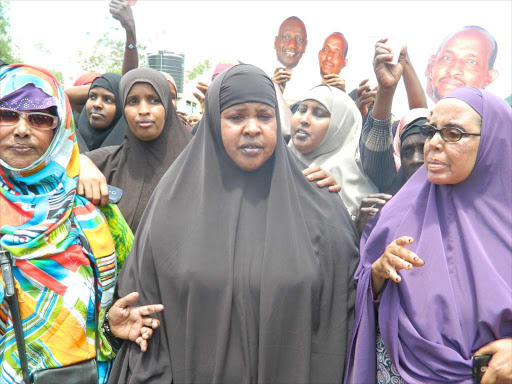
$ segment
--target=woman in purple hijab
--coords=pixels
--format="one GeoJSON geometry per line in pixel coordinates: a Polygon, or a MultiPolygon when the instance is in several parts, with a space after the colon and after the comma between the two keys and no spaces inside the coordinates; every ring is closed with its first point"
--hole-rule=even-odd
{"type": "Polygon", "coordinates": [[[472,359],[474,355],[490,354],[492,358],[481,383],[512,382],[512,152],[511,109],[504,101],[486,91],[465,87],[456,90],[437,103],[422,130],[427,139],[424,148],[425,164],[383,209],[377,222],[367,228],[361,241],[361,261],[355,276],[357,285],[356,316],[346,379],[346,383],[472,383],[472,359]]]}

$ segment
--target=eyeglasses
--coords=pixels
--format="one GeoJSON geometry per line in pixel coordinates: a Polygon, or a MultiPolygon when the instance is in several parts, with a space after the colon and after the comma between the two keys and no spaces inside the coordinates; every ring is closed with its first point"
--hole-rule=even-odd
{"type": "Polygon", "coordinates": [[[58,123],[58,117],[46,113],[36,112],[23,112],[15,110],[4,108],[0,108],[0,127],[7,126],[14,126],[18,124],[21,118],[25,119],[30,127],[39,130],[51,130],[56,128],[58,123]]]}
{"type": "Polygon", "coordinates": [[[429,124],[426,124],[419,127],[419,132],[420,130],[421,135],[429,139],[432,139],[438,131],[440,134],[442,139],[447,142],[458,142],[462,137],[467,135],[472,136],[481,136],[481,134],[471,133],[466,132],[461,129],[457,127],[447,127],[439,129],[429,124]]]}

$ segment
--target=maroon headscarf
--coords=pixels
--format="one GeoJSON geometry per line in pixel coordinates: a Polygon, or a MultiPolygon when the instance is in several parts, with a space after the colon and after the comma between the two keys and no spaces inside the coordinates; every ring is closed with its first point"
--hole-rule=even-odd
{"type": "Polygon", "coordinates": [[[376,381],[376,317],[386,348],[395,367],[406,383],[471,383],[471,357],[476,350],[492,341],[512,336],[512,174],[511,170],[512,154],[511,108],[502,100],[486,91],[466,87],[458,89],[446,97],[463,100],[482,116],[481,138],[476,163],[470,175],[463,181],[454,185],[436,185],[428,181],[425,167],[420,168],[400,191],[382,210],[378,222],[364,234],[361,243],[361,262],[356,273],[357,293],[355,326],[348,364],[347,383],[367,383],[376,381]],[[395,239],[405,235],[414,237],[415,242],[409,248],[426,262],[423,267],[401,273],[402,281],[398,284],[389,281],[383,292],[377,312],[370,287],[372,263],[380,257],[386,246],[395,239]]]}

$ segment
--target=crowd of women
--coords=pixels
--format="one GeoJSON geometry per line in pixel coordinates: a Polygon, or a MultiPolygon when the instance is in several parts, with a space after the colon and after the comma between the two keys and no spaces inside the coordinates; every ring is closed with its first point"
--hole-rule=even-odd
{"type": "Polygon", "coordinates": [[[505,101],[482,89],[459,87],[428,110],[404,47],[395,66],[385,39],[376,44],[374,66],[379,85],[374,102],[365,114],[345,92],[324,83],[304,92],[304,99],[290,109],[283,101],[279,88],[263,71],[249,64],[231,65],[219,72],[205,92],[204,115],[192,133],[176,110],[176,87],[172,78],[150,68],[134,68],[123,75],[93,74],[67,92],[47,70],[26,64],[0,66],[0,222],[2,277],[0,288],[0,383],[389,383],[512,383],[512,109],[505,101]],[[393,94],[402,75],[407,82],[411,110],[401,119],[394,134],[390,117],[393,94]]]}

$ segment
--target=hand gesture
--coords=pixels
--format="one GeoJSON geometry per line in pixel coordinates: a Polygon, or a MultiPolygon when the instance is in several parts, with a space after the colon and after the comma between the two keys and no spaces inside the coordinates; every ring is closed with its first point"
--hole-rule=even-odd
{"type": "Polygon", "coordinates": [[[110,11],[112,17],[120,21],[122,27],[126,30],[134,31],[135,27],[135,24],[133,16],[132,10],[127,0],[112,0],[109,5],[110,11]]]}
{"type": "Polygon", "coordinates": [[[397,274],[401,269],[412,270],[413,267],[421,267],[426,263],[413,252],[404,247],[413,243],[413,238],[406,236],[402,236],[391,243],[387,246],[382,256],[373,263],[371,268],[373,288],[375,294],[379,293],[384,284],[385,280],[390,279],[396,283],[400,283],[401,277],[397,274]]]}
{"type": "Polygon", "coordinates": [[[335,179],[326,171],[321,168],[317,165],[311,165],[310,167],[303,170],[303,173],[309,181],[317,181],[317,185],[319,188],[328,187],[328,190],[333,193],[337,193],[341,191],[341,187],[335,179]]]}
{"type": "Polygon", "coordinates": [[[368,222],[373,216],[379,212],[379,209],[383,207],[392,197],[392,195],[381,193],[371,194],[367,197],[363,199],[361,203],[356,221],[356,226],[360,234],[362,233],[368,222]]]}
{"type": "Polygon", "coordinates": [[[341,78],[339,74],[327,74],[322,77],[322,84],[324,84],[332,86],[337,88],[344,92],[345,92],[345,80],[341,78]]]}
{"type": "Polygon", "coordinates": [[[180,120],[184,126],[188,125],[188,117],[186,113],[182,111],[177,111],[177,114],[180,120]]]}
{"type": "Polygon", "coordinates": [[[366,83],[368,83],[369,79],[363,79],[359,84],[356,95],[356,100],[355,102],[363,117],[367,115],[369,108],[375,101],[376,93],[377,95],[378,86],[375,86],[370,92],[370,86],[366,83]]]}
{"type": "Polygon", "coordinates": [[[77,189],[78,194],[86,198],[95,205],[101,204],[101,206],[105,206],[108,202],[109,195],[107,182],[105,177],[95,165],[87,156],[82,154],[80,157],[80,170],[77,189]]]}
{"type": "Polygon", "coordinates": [[[407,54],[407,50],[406,46],[402,46],[397,65],[388,64],[393,60],[393,55],[390,47],[385,43],[389,40],[386,38],[378,41],[375,46],[375,52],[373,64],[375,73],[380,87],[385,88],[391,88],[396,87],[402,75],[403,71],[404,62],[407,54]]]}
{"type": "Polygon", "coordinates": [[[506,338],[491,342],[481,348],[475,352],[475,356],[488,354],[492,356],[488,366],[481,380],[481,384],[499,384],[512,383],[512,338],[506,338]]]}
{"type": "Polygon", "coordinates": [[[291,79],[292,71],[288,69],[285,67],[277,67],[274,72],[274,74],[272,78],[272,81],[279,86],[281,93],[283,93],[285,89],[286,85],[287,82],[291,79]]]}
{"type": "Polygon", "coordinates": [[[147,344],[153,333],[153,330],[158,328],[160,324],[159,320],[149,317],[149,315],[160,312],[164,309],[163,305],[157,304],[135,307],[131,306],[138,300],[139,296],[138,292],[133,292],[116,301],[109,311],[109,324],[111,331],[116,337],[136,342],[140,347],[142,352],[147,351],[147,344]]]}
{"type": "Polygon", "coordinates": [[[194,92],[193,93],[194,97],[199,101],[201,108],[202,113],[204,113],[205,107],[205,99],[207,91],[209,87],[206,83],[202,82],[197,82],[199,83],[195,87],[202,93],[194,92]]]}

